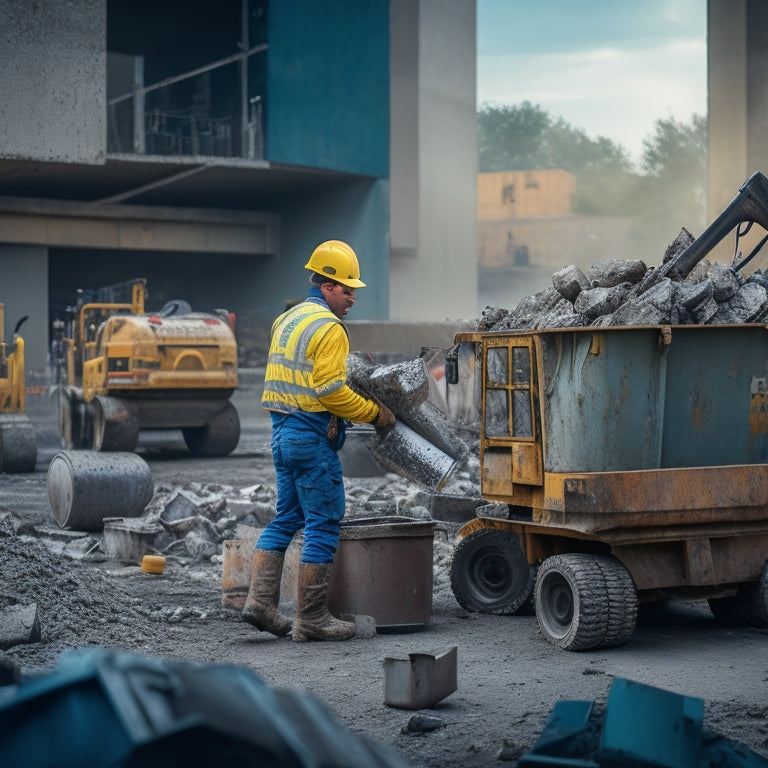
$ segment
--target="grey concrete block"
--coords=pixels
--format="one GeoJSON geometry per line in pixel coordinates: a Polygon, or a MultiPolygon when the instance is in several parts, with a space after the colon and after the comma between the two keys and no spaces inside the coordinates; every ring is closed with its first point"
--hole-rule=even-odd
{"type": "Polygon", "coordinates": [[[20,644],[40,642],[41,630],[38,613],[37,604],[32,603],[28,605],[13,605],[0,611],[0,648],[7,649],[20,644]]]}

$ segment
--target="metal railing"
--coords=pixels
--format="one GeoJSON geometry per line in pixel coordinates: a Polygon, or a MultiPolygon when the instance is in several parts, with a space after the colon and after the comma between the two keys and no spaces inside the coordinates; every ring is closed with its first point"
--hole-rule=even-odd
{"type": "Polygon", "coordinates": [[[149,85],[144,85],[143,57],[134,57],[133,90],[107,101],[108,153],[131,153],[145,155],[174,155],[233,157],[257,160],[264,157],[263,101],[261,96],[248,96],[248,67],[250,58],[267,50],[268,45],[262,44],[181,74],[167,78],[149,85]],[[227,67],[239,68],[232,76],[239,79],[239,107],[231,114],[211,114],[212,109],[185,102],[185,97],[173,94],[172,87],[227,67]]]}

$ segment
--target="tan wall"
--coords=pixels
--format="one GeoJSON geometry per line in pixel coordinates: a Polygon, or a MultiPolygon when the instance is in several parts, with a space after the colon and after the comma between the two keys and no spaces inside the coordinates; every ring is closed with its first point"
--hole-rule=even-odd
{"type": "Polygon", "coordinates": [[[478,174],[478,218],[480,222],[489,220],[531,216],[554,216],[568,214],[571,210],[571,199],[576,187],[576,178],[565,170],[553,169],[552,170],[514,171],[478,174]]]}
{"type": "Polygon", "coordinates": [[[520,255],[523,250],[527,251],[529,266],[551,266],[553,271],[569,264],[575,264],[581,268],[588,267],[598,259],[611,256],[617,258],[637,258],[629,233],[630,219],[604,217],[566,216],[533,217],[491,221],[480,221],[478,227],[480,268],[493,268],[513,266],[526,266],[520,255]]]}

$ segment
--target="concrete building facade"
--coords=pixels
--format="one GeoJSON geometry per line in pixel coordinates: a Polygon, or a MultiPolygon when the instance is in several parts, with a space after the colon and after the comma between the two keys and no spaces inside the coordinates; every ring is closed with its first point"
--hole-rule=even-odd
{"type": "Polygon", "coordinates": [[[9,322],[30,314],[25,330],[28,368],[44,367],[52,324],[75,301],[78,291],[147,276],[150,308],[179,297],[201,310],[224,306],[253,323],[269,324],[286,302],[307,290],[303,265],[314,246],[326,238],[344,238],[356,249],[368,288],[360,292],[355,320],[429,321],[473,317],[477,301],[475,45],[475,0],[166,0],[160,3],[143,0],[0,0],[3,41],[0,52],[0,293],[9,322]]]}

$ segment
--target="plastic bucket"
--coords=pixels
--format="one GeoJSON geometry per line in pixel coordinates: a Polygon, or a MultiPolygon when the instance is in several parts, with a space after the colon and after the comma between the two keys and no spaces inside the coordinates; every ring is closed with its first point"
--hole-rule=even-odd
{"type": "Polygon", "coordinates": [[[105,518],[140,516],[153,496],[153,485],[149,467],[145,461],[134,453],[101,453],[90,451],[61,451],[54,456],[48,468],[47,483],[49,501],[54,516],[60,526],[81,531],[103,531],[105,518]]]}

